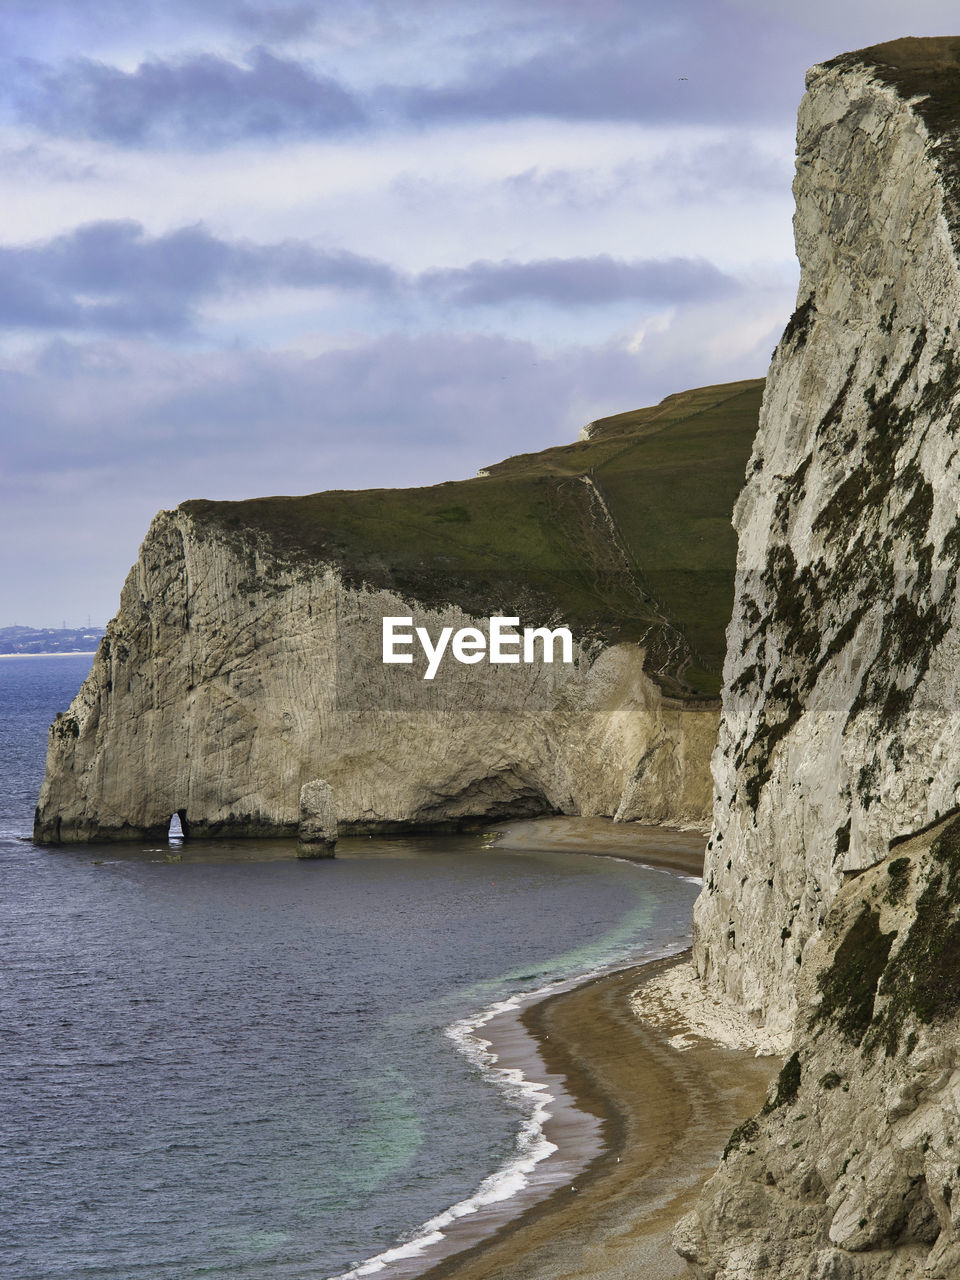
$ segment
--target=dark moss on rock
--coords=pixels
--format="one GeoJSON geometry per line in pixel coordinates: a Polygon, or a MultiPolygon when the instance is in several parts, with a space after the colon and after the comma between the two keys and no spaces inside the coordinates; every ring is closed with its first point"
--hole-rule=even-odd
{"type": "Polygon", "coordinates": [[[879,912],[864,903],[859,914],[844,936],[835,953],[831,964],[818,978],[821,1001],[807,1028],[813,1030],[831,1021],[846,1038],[856,1045],[861,1043],[871,1023],[879,984],[896,934],[881,932],[879,912]]]}
{"type": "Polygon", "coordinates": [[[729,1138],[723,1153],[722,1159],[727,1160],[731,1153],[738,1149],[745,1143],[753,1142],[758,1136],[760,1131],[759,1122],[754,1118],[750,1118],[735,1128],[729,1138]]]}
{"type": "MultiPolygon", "coordinates": [[[[927,1026],[942,1022],[960,1012],[960,819],[954,819],[931,846],[931,863],[925,885],[917,901],[914,919],[906,936],[886,967],[881,988],[882,1003],[871,1031],[871,1044],[882,1045],[888,1055],[893,1056],[899,1049],[905,1024],[912,1019],[927,1026]]],[[[901,881],[904,889],[910,873],[909,860],[902,857],[890,865],[891,891],[896,881],[901,881]]]]}
{"type": "Polygon", "coordinates": [[[885,896],[887,902],[891,905],[897,905],[904,899],[910,880],[911,860],[906,857],[899,857],[890,862],[887,868],[889,880],[885,896]]]}
{"type": "Polygon", "coordinates": [[[793,1103],[799,1090],[801,1079],[801,1067],[798,1053],[794,1052],[787,1060],[778,1076],[776,1092],[773,1098],[765,1104],[762,1110],[762,1114],[768,1114],[774,1110],[793,1103]]]}
{"type": "Polygon", "coordinates": [[[55,720],[52,726],[52,731],[55,736],[62,738],[78,738],[80,733],[80,728],[76,717],[63,713],[57,713],[55,720]]]}
{"type": "Polygon", "coordinates": [[[793,344],[798,350],[805,343],[817,311],[812,293],[794,311],[789,320],[780,341],[780,349],[793,344]]]}

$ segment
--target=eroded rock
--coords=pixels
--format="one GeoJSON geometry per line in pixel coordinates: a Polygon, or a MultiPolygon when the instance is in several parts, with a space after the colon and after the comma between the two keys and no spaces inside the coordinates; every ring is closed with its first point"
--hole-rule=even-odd
{"type": "Polygon", "coordinates": [[[156,516],[87,679],[68,712],[53,725],[34,832],[40,842],[161,838],[174,810],[184,810],[191,838],[297,835],[301,788],[319,776],[336,793],[340,834],[454,828],[473,822],[555,813],[675,822],[704,822],[710,806],[709,759],[716,733],[716,708],[667,698],[644,671],[644,650],[636,644],[578,643],[573,664],[499,666],[446,663],[428,683],[417,668],[382,663],[382,616],[408,616],[431,632],[484,624],[455,606],[431,608],[394,592],[346,585],[336,567],[321,561],[289,561],[256,538],[200,523],[184,508],[156,516]]]}
{"type": "Polygon", "coordinates": [[[960,1272],[960,830],[941,820],[960,804],[960,717],[956,693],[960,656],[960,253],[958,247],[960,39],[894,42],[813,68],[800,114],[795,227],[802,272],[799,305],[775,353],[749,478],[734,515],[740,539],[736,601],[728,641],[720,735],[714,760],[715,806],[704,888],[695,911],[695,958],[707,992],[792,1037],[791,1052],[764,1109],[733,1133],[724,1162],[676,1233],[675,1246],[708,1280],[950,1280],[960,1272]]]}
{"type": "Polygon", "coordinates": [[[337,810],[333,790],[327,781],[316,779],[304,784],[300,792],[298,831],[298,856],[302,858],[325,857],[333,856],[338,834],[337,810]]]}

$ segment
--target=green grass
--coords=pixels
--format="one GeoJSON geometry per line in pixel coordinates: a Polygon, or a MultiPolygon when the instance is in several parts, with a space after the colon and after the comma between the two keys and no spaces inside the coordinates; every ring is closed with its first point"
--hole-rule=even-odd
{"type": "Polygon", "coordinates": [[[736,542],[730,519],[756,430],[763,380],[686,391],[655,406],[598,421],[588,441],[512,458],[491,467],[488,476],[423,488],[327,492],[300,497],[269,497],[240,502],[191,501],[182,507],[202,526],[215,529],[243,548],[265,540],[280,563],[290,567],[325,561],[338,565],[348,583],[395,590],[429,605],[451,602],[476,615],[517,614],[525,624],[568,623],[579,637],[645,642],[649,670],[667,691],[682,697],[714,696],[719,692],[725,628],[731,614],[736,542]]]}

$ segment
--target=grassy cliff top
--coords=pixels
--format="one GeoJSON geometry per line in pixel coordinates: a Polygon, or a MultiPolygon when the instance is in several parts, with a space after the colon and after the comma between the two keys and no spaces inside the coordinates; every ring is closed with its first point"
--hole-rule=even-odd
{"type": "Polygon", "coordinates": [[[871,71],[876,79],[894,88],[903,99],[914,101],[914,108],[937,143],[936,160],[946,180],[950,197],[948,213],[956,240],[960,229],[960,85],[960,36],[905,37],[841,55],[823,64],[828,68],[862,67],[871,71]]]}
{"type": "Polygon", "coordinates": [[[268,497],[239,502],[188,501],[183,508],[197,523],[245,543],[267,543],[282,563],[334,563],[350,584],[391,589],[427,605],[454,604],[474,615],[517,614],[525,624],[568,624],[578,636],[644,642],[648,669],[666,691],[682,697],[714,696],[719,692],[727,623],[731,614],[736,541],[730,520],[756,430],[764,380],[760,379],[684,392],[655,406],[593,422],[589,440],[504,460],[478,478],[421,488],[325,492],[302,497],[268,497]]]}
{"type": "Polygon", "coordinates": [[[918,108],[928,126],[937,134],[946,132],[960,121],[960,36],[907,37],[879,44],[841,55],[823,64],[829,68],[860,66],[872,69],[879,79],[895,87],[905,99],[919,98],[918,108]]]}

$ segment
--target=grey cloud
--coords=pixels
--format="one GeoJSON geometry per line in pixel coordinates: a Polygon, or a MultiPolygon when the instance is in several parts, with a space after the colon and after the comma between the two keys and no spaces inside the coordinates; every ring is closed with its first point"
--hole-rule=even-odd
{"type": "Polygon", "coordinates": [[[505,178],[502,185],[512,198],[576,210],[593,210],[629,198],[634,204],[664,206],[665,202],[740,200],[769,195],[789,196],[793,170],[793,133],[784,128],[782,152],[776,154],[760,149],[754,142],[731,133],[707,144],[689,148],[674,147],[668,152],[608,168],[585,167],[578,169],[534,166],[505,178]]]}
{"type": "Polygon", "coordinates": [[[52,343],[43,358],[25,356],[0,368],[5,420],[5,467],[0,482],[0,545],[16,548],[5,583],[11,616],[44,618],[44,600],[57,599],[67,615],[109,617],[136,547],[156,509],[194,497],[232,498],[344,488],[426,484],[464,476],[519,449],[534,450],[574,439],[579,426],[592,418],[649,403],[681,388],[761,374],[796,292],[793,283],[775,296],[759,294],[682,310],[667,330],[652,332],[635,350],[615,343],[547,351],[529,342],[471,335],[390,336],[356,348],[311,356],[273,352],[182,352],[174,357],[143,342],[52,343]],[[758,317],[770,317],[757,334],[758,317]]]}
{"type": "Polygon", "coordinates": [[[31,476],[168,462],[191,469],[184,498],[218,491],[217,471],[204,471],[205,459],[218,466],[227,448],[244,473],[246,494],[262,491],[261,455],[280,460],[288,491],[306,491],[338,485],[420,483],[454,477],[513,449],[521,427],[525,447],[536,448],[570,436],[596,405],[618,395],[631,403],[642,391],[636,359],[624,347],[574,348],[549,356],[532,343],[491,336],[431,334],[417,337],[395,334],[359,346],[315,355],[263,351],[184,353],[175,359],[145,344],[54,341],[41,355],[0,371],[0,383],[9,431],[9,473],[31,476]],[[319,459],[338,459],[336,471],[320,470],[319,459]]]}
{"type": "Polygon", "coordinates": [[[289,4],[271,5],[242,3],[235,9],[235,20],[240,27],[251,30],[264,39],[277,40],[291,39],[305,35],[316,27],[319,15],[316,4],[289,4]]]}
{"type": "Polygon", "coordinates": [[[339,134],[366,124],[366,114],[357,97],[334,79],[316,73],[303,63],[258,48],[251,51],[244,66],[211,54],[142,62],[132,73],[91,59],[75,59],[58,70],[21,62],[18,107],[23,120],[53,134],[87,137],[126,146],[173,146],[200,149],[248,139],[339,134]]]}
{"type": "Polygon", "coordinates": [[[183,470],[181,496],[224,496],[221,476],[228,454],[239,474],[230,496],[253,496],[269,484],[273,492],[302,492],[324,488],[424,483],[464,475],[521,447],[527,451],[573,439],[579,427],[591,418],[648,403],[685,387],[761,374],[793,300],[792,283],[775,294],[760,292],[681,311],[666,329],[658,329],[633,348],[619,342],[546,349],[532,342],[466,333],[395,335],[311,356],[299,352],[233,351],[167,353],[143,342],[52,342],[43,353],[8,361],[0,376],[8,433],[9,475],[35,477],[165,463],[183,470]],[[727,336],[722,352],[710,348],[719,330],[727,336]],[[769,314],[768,330],[757,336],[757,319],[769,314]]]}
{"type": "Polygon", "coordinates": [[[352,253],[323,251],[299,240],[267,245],[221,240],[199,225],[151,238],[135,220],[90,223],[42,244],[0,248],[0,325],[8,327],[62,328],[130,332],[176,333],[190,327],[198,301],[224,292],[269,287],[367,289],[389,293],[397,283],[396,273],[385,264],[352,253]]]}
{"type": "Polygon", "coordinates": [[[731,134],[683,154],[660,155],[649,169],[649,175],[673,190],[679,199],[699,200],[721,197],[726,194],[749,195],[778,193],[789,197],[794,170],[793,128],[784,131],[784,144],[782,154],[772,154],[762,151],[748,139],[731,134]]]}
{"type": "Polygon", "coordinates": [[[167,334],[190,331],[201,303],[214,297],[272,287],[325,288],[469,308],[531,300],[566,309],[631,301],[662,305],[733,296],[740,285],[708,261],[688,258],[624,261],[604,255],[590,258],[548,259],[523,263],[479,261],[462,268],[429,271],[407,278],[385,262],[352,253],[319,249],[304,241],[289,240],[271,244],[221,240],[199,224],[151,238],[137,221],[115,221],[90,223],[44,243],[0,249],[0,327],[167,334]]]}
{"type": "MultiPolygon", "coordinates": [[[[22,61],[17,75],[19,108],[25,121],[53,133],[105,140],[126,146],[207,148],[253,138],[339,135],[351,129],[466,120],[505,120],[535,116],[572,120],[640,120],[649,122],[792,121],[807,65],[831,52],[811,33],[799,30],[784,15],[759,18],[726,0],[645,1],[640,6],[621,0],[586,7],[577,0],[532,0],[478,4],[414,0],[400,7],[375,0],[349,7],[297,1],[221,0],[185,10],[178,5],[138,7],[133,31],[191,30],[201,49],[225,30],[245,30],[268,42],[298,41],[296,58],[257,47],[242,65],[211,53],[148,59],[131,72],[83,57],[58,66],[22,61]],[[429,56],[430,71],[416,87],[383,85],[362,96],[300,59],[304,47],[327,57],[341,49],[368,50],[374,66],[381,49],[409,48],[411,67],[429,56]],[[462,67],[466,56],[470,67],[442,82],[444,65],[462,67]]],[[[94,1],[76,21],[95,30],[114,23],[120,30],[130,27],[130,17],[94,1]]],[[[40,0],[52,22],[60,20],[55,0],[40,0]]]]}
{"type": "Polygon", "coordinates": [[[736,281],[705,260],[683,258],[625,261],[601,255],[588,258],[552,259],[523,263],[478,261],[463,269],[436,270],[421,277],[421,286],[436,291],[462,306],[497,305],[516,300],[534,300],[565,307],[605,304],[633,299],[662,305],[730,296],[740,290],[736,281]]]}
{"type": "Polygon", "coordinates": [[[796,31],[777,18],[764,22],[759,33],[757,19],[716,0],[699,0],[670,10],[658,3],[645,6],[643,13],[618,5],[592,22],[573,18],[549,26],[539,49],[524,59],[510,62],[489,53],[490,41],[485,38],[474,66],[467,74],[444,85],[418,87],[397,96],[411,118],[425,122],[541,116],[571,120],[676,121],[702,124],[750,120],[767,123],[793,119],[803,84],[803,68],[819,54],[814,39],[798,42],[796,31]]]}
{"type": "Polygon", "coordinates": [[[99,181],[102,176],[101,170],[93,163],[75,160],[58,152],[53,147],[33,142],[23,145],[0,148],[0,165],[7,176],[39,178],[60,183],[83,183],[99,181]]]}

